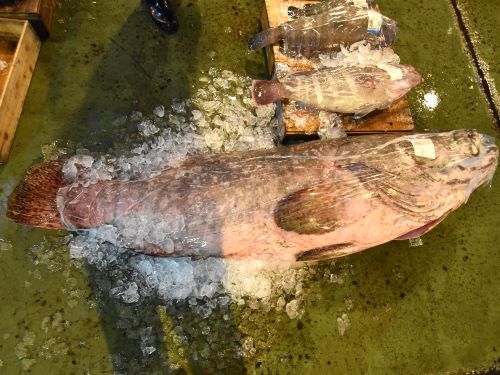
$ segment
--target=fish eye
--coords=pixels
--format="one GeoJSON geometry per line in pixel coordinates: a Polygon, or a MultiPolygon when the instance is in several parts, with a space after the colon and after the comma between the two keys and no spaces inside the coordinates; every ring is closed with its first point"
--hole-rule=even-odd
{"type": "Polygon", "coordinates": [[[480,152],[478,147],[474,144],[472,144],[471,148],[471,152],[472,156],[478,156],[480,152]]]}

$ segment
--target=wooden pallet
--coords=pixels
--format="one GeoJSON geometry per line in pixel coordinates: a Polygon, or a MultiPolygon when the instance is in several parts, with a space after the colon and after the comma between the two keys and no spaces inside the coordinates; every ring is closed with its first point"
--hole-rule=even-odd
{"type": "Polygon", "coordinates": [[[41,43],[34,30],[28,21],[8,19],[4,19],[0,18],[0,60],[7,62],[7,67],[0,71],[0,163],[4,163],[7,160],[24,102],[39,53],[41,43]]]}
{"type": "MultiPolygon", "coordinates": [[[[375,112],[360,120],[355,120],[347,116],[343,116],[343,130],[350,134],[357,134],[410,131],[414,130],[414,124],[406,98],[404,98],[387,110],[375,112]]],[[[313,134],[317,133],[320,123],[319,114],[298,109],[295,105],[284,100],[280,105],[281,110],[277,112],[283,125],[285,137],[294,137],[313,134]]],[[[307,60],[290,58],[281,53],[279,45],[266,47],[266,55],[268,70],[270,77],[276,75],[278,79],[285,72],[289,72],[309,70],[314,67],[307,60]]],[[[266,0],[261,21],[263,29],[274,27],[291,20],[288,14],[288,6],[302,7],[306,4],[318,2],[311,0],[266,0]]]]}
{"type": "Polygon", "coordinates": [[[45,40],[50,34],[52,26],[52,20],[55,3],[55,0],[11,0],[13,1],[3,2],[0,5],[0,17],[5,18],[28,20],[36,31],[41,40],[45,40]]]}

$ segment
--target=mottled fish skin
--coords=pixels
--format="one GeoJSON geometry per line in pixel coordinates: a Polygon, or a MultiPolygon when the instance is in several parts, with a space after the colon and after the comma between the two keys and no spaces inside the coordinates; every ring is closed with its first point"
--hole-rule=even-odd
{"type": "Polygon", "coordinates": [[[261,84],[253,84],[253,93],[256,104],[266,104],[271,101],[284,98],[297,101],[309,107],[314,107],[318,109],[345,114],[354,114],[358,119],[375,110],[388,108],[395,102],[402,98],[407,92],[420,83],[422,77],[411,65],[386,65],[385,69],[373,66],[361,67],[357,66],[328,68],[307,72],[301,72],[288,75],[280,79],[281,86],[275,81],[255,81],[261,84]]]}
{"type": "Polygon", "coordinates": [[[341,45],[347,46],[363,40],[367,41],[373,46],[386,46],[392,44],[395,39],[396,29],[396,22],[372,10],[368,10],[356,7],[341,6],[327,10],[319,14],[294,20],[279,26],[282,30],[283,52],[294,57],[300,55],[311,59],[319,54],[338,50],[341,45]],[[380,17],[380,25],[375,29],[369,29],[370,19],[380,17]]]}
{"type": "Polygon", "coordinates": [[[89,227],[114,223],[127,217],[142,216],[181,215],[186,225],[172,236],[173,250],[145,246],[139,251],[160,256],[220,256],[234,258],[253,258],[280,262],[329,258],[351,254],[404,236],[431,223],[428,229],[466,201],[472,191],[492,178],[498,161],[498,150],[492,138],[468,129],[443,133],[404,135],[374,135],[327,141],[318,141],[274,149],[207,156],[191,157],[177,167],[169,169],[149,180],[124,182],[104,181],[86,188],[79,185],[59,190],[60,214],[70,228],[89,227]]]}

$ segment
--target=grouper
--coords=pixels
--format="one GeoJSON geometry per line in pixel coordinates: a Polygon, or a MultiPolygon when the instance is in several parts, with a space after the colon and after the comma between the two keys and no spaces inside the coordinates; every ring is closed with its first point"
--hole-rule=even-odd
{"type": "Polygon", "coordinates": [[[180,165],[160,171],[154,177],[127,181],[107,180],[90,184],[79,181],[67,181],[62,171],[67,159],[52,160],[33,166],[9,198],[7,216],[19,224],[45,228],[79,230],[100,227],[114,228],[121,245],[154,256],[173,256],[247,258],[284,262],[308,261],[344,256],[394,240],[418,237],[429,231],[465,202],[476,188],[491,180],[495,172],[499,154],[494,138],[471,130],[456,130],[451,132],[404,135],[385,134],[316,141],[271,149],[222,154],[189,156],[180,165]],[[156,227],[149,232],[137,223],[155,223],[156,227]]]}
{"type": "Polygon", "coordinates": [[[248,43],[249,50],[256,50],[280,42],[282,46],[282,52],[291,57],[296,57],[300,55],[307,58],[313,58],[321,54],[339,50],[341,45],[347,46],[365,40],[372,46],[390,46],[396,38],[397,25],[395,21],[372,9],[368,9],[352,6],[338,6],[326,10],[318,14],[300,18],[284,23],[276,27],[265,30],[251,37],[248,43]]]}
{"type": "Polygon", "coordinates": [[[252,95],[256,104],[263,105],[283,99],[290,99],[296,101],[303,107],[346,114],[354,114],[355,118],[360,118],[377,109],[386,109],[399,100],[421,82],[421,75],[410,65],[388,64],[382,64],[378,66],[343,66],[289,74],[279,79],[267,80],[254,80],[252,84],[252,95]]]}

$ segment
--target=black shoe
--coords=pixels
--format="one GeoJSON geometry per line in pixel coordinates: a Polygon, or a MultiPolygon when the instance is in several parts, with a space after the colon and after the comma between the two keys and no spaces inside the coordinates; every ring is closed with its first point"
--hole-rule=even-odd
{"type": "Polygon", "coordinates": [[[172,5],[169,0],[144,0],[148,8],[150,14],[153,20],[157,26],[165,32],[170,34],[175,33],[178,29],[178,20],[172,5]]]}

